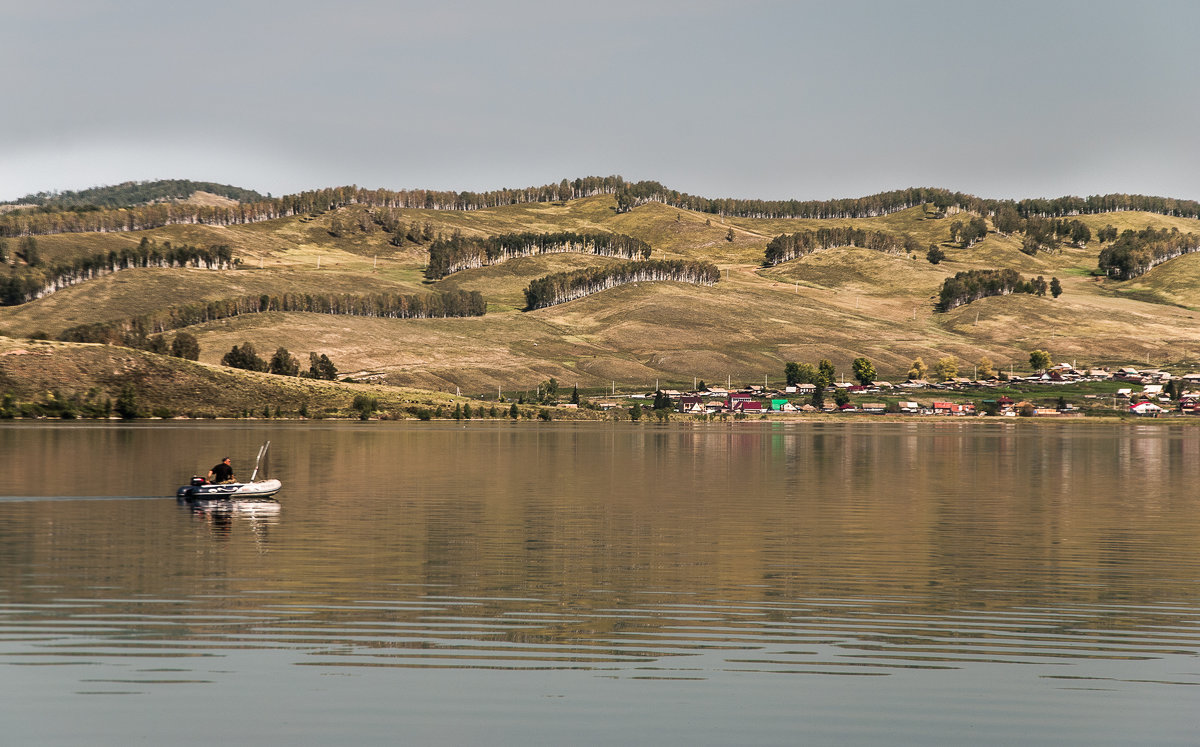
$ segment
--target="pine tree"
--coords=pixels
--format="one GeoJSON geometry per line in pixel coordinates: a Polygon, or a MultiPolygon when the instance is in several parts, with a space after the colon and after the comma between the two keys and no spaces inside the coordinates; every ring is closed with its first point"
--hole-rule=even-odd
{"type": "Polygon", "coordinates": [[[172,340],[170,355],[188,360],[198,360],[200,352],[200,347],[197,338],[192,334],[188,332],[178,332],[172,340]]]}
{"type": "Polygon", "coordinates": [[[258,356],[255,349],[251,343],[245,341],[240,349],[236,344],[231,350],[222,357],[221,363],[226,366],[246,370],[262,372],[267,371],[267,364],[262,358],[258,356]]]}
{"type": "Polygon", "coordinates": [[[122,388],[116,401],[114,407],[116,413],[123,419],[133,419],[138,417],[138,411],[136,391],[131,383],[126,383],[122,388]]]}
{"type": "Polygon", "coordinates": [[[836,382],[836,372],[833,363],[828,359],[821,359],[818,364],[818,379],[817,383],[819,387],[827,388],[833,386],[836,382]]]}
{"type": "Polygon", "coordinates": [[[785,364],[784,370],[786,386],[794,386],[799,383],[800,373],[800,368],[798,363],[794,362],[789,362],[785,364]]]}
{"type": "Polygon", "coordinates": [[[268,365],[268,372],[273,374],[287,376],[298,376],[299,372],[299,362],[285,347],[278,347],[268,365]]]}

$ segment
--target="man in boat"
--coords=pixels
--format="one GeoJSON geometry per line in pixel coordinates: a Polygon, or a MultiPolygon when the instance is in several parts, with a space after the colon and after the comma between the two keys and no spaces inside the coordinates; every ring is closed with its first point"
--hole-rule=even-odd
{"type": "Polygon", "coordinates": [[[210,483],[217,484],[231,483],[235,482],[229,456],[222,459],[222,461],[213,467],[209,472],[207,477],[210,483]]]}

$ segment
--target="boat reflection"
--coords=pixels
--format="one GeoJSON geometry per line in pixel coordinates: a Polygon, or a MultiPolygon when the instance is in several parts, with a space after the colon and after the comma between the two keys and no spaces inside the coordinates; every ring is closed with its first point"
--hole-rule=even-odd
{"type": "Polygon", "coordinates": [[[255,535],[256,542],[261,552],[266,548],[260,545],[260,540],[266,542],[268,526],[277,525],[282,506],[275,500],[232,500],[228,499],[210,500],[178,499],[180,507],[186,507],[197,521],[203,521],[216,537],[229,538],[236,524],[240,522],[248,526],[255,535]]]}

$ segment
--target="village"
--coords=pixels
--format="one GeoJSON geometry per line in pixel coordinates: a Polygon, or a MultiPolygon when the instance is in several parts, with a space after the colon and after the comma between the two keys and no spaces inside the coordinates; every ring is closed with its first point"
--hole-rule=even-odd
{"type": "Polygon", "coordinates": [[[921,416],[1080,417],[1091,415],[1151,417],[1200,415],[1200,373],[1174,374],[1163,370],[1128,367],[1079,370],[1063,362],[1030,376],[1002,374],[984,379],[957,377],[937,382],[921,379],[899,382],[877,381],[866,384],[839,382],[819,392],[816,384],[802,383],[780,389],[757,384],[740,387],[703,386],[693,391],[665,389],[622,396],[611,396],[595,401],[589,406],[602,410],[633,407],[654,412],[671,412],[697,416],[767,417],[790,414],[903,415],[921,416]]]}

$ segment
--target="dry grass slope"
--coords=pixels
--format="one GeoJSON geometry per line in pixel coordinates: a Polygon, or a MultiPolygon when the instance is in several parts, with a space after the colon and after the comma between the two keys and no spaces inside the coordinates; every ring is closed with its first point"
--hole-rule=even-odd
{"type": "MultiPolygon", "coordinates": [[[[672,283],[634,284],[537,312],[522,312],[524,285],[539,275],[611,261],[590,256],[561,254],[527,258],[456,274],[434,284],[422,279],[427,254],[421,245],[392,246],[382,230],[330,235],[331,213],[231,227],[174,226],[143,233],[159,241],[231,245],[244,269],[220,273],[195,270],[132,270],[66,290],[25,306],[0,309],[0,331],[16,336],[127,316],[182,301],[256,293],[478,290],[489,300],[489,314],[481,319],[389,320],[302,314],[259,314],[195,327],[205,362],[214,363],[233,345],[248,341],[267,353],[282,345],[302,357],[311,350],[327,353],[343,371],[375,376],[389,383],[437,390],[488,393],[528,390],[552,375],[568,385],[652,387],[655,382],[690,385],[693,379],[743,382],[780,381],[784,362],[829,358],[844,372],[856,356],[870,357],[883,377],[900,377],[917,355],[929,362],[951,354],[968,366],[985,355],[1002,367],[1025,368],[1030,349],[1045,348],[1055,359],[1089,363],[1135,361],[1177,364],[1200,359],[1200,256],[1184,256],[1124,285],[1093,277],[1099,244],[1031,257],[1019,252],[1020,238],[992,233],[970,250],[949,244],[949,219],[934,219],[918,207],[880,218],[845,221],[728,219],[650,203],[620,215],[610,195],[558,203],[518,205],[468,212],[400,211],[404,222],[430,223],[436,231],[487,235],[517,231],[599,230],[625,233],[651,243],[656,257],[709,260],[722,268],[722,280],[712,289],[672,283]],[[931,266],[923,255],[888,255],[855,248],[834,248],[770,268],[762,267],[763,249],[773,236],[838,224],[912,234],[925,246],[933,242],[945,248],[947,261],[931,266]],[[1066,292],[1058,299],[1022,295],[985,299],[944,315],[932,310],[943,279],[961,270],[1003,268],[1061,280],[1066,292]]],[[[135,244],[142,233],[39,237],[48,258],[135,244]]],[[[1082,217],[1094,231],[1110,223],[1121,229],[1153,226],[1200,232],[1200,222],[1135,212],[1082,217]]],[[[354,224],[363,206],[342,209],[343,223],[354,224]]]]}

